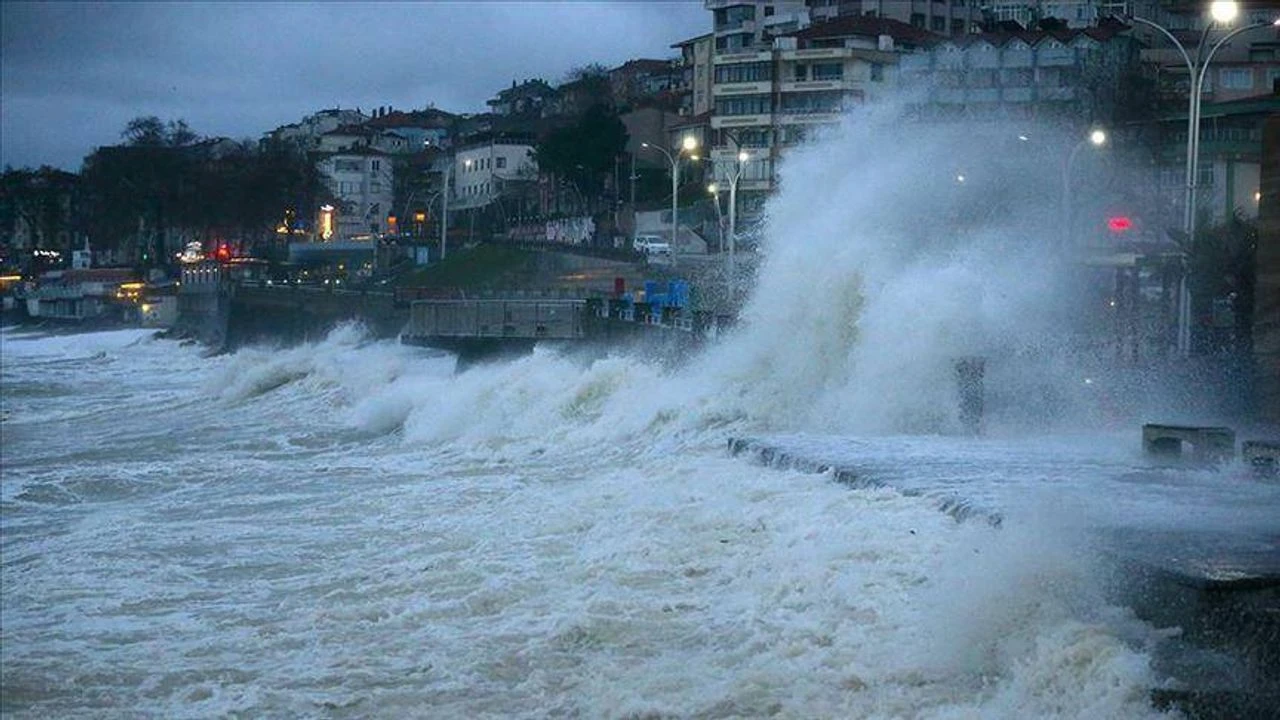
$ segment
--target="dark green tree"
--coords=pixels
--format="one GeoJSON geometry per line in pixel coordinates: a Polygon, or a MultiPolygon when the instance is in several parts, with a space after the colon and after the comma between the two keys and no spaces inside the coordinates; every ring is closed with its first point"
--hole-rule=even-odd
{"type": "Polygon", "coordinates": [[[537,146],[535,155],[540,171],[554,174],[572,185],[594,209],[604,195],[608,178],[612,175],[617,158],[623,153],[629,136],[625,127],[615,111],[603,105],[593,105],[572,125],[552,131],[537,146]]]}

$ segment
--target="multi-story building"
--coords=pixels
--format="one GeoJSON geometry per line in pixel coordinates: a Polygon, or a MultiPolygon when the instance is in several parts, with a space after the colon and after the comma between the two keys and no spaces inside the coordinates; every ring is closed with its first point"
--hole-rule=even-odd
{"type": "Polygon", "coordinates": [[[711,84],[713,71],[712,52],[714,42],[713,34],[708,33],[671,45],[681,52],[680,114],[685,116],[702,115],[709,112],[712,108],[711,84]]]}
{"type": "Polygon", "coordinates": [[[370,118],[359,110],[335,108],[318,111],[298,122],[282,126],[266,134],[268,140],[291,143],[303,151],[315,149],[321,136],[340,127],[362,124],[370,118]]]}
{"type": "Polygon", "coordinates": [[[387,107],[375,112],[374,117],[364,124],[370,129],[392,133],[405,141],[401,147],[380,146],[390,152],[418,153],[427,148],[448,148],[451,140],[450,130],[454,118],[452,114],[432,108],[406,112],[387,107]]]}
{"type": "Polygon", "coordinates": [[[333,152],[317,151],[314,155],[316,163],[337,203],[322,210],[318,225],[321,240],[344,241],[383,234],[389,231],[388,216],[393,215],[394,181],[392,156],[378,149],[365,146],[356,146],[333,152]]]}
{"type": "Polygon", "coordinates": [[[452,171],[450,209],[482,208],[513,192],[516,183],[531,183],[537,179],[538,169],[534,156],[534,145],[529,138],[513,138],[491,137],[484,140],[477,140],[458,147],[452,161],[452,171]]]}
{"type": "Polygon", "coordinates": [[[925,52],[902,57],[901,67],[903,84],[920,90],[927,99],[915,106],[917,116],[926,120],[990,118],[1049,121],[1076,127],[1100,123],[1110,125],[1116,114],[1121,98],[1122,76],[1138,72],[1138,46],[1120,24],[1106,24],[1081,30],[1038,31],[972,34],[943,40],[925,52]]]}
{"type": "Polygon", "coordinates": [[[501,116],[539,116],[545,106],[555,98],[556,90],[541,78],[524,81],[518,84],[513,79],[511,87],[498,92],[496,96],[486,102],[493,114],[501,116]]]}
{"type": "Polygon", "coordinates": [[[613,98],[621,105],[632,108],[646,106],[670,106],[674,110],[679,102],[678,95],[682,79],[682,70],[679,60],[643,59],[631,60],[609,71],[609,79],[613,98]]]}
{"type": "Polygon", "coordinates": [[[863,16],[845,16],[775,37],[769,45],[759,45],[740,52],[718,52],[714,58],[711,154],[716,178],[727,177],[736,166],[740,150],[746,150],[749,158],[742,168],[738,188],[749,193],[770,190],[776,162],[786,147],[801,142],[812,127],[837,123],[844,112],[852,107],[887,94],[894,85],[899,54],[938,40],[934,35],[899,21],[863,16]]]}
{"type": "Polygon", "coordinates": [[[993,4],[984,0],[810,0],[815,19],[839,16],[869,16],[895,20],[942,35],[961,35],[973,31],[984,19],[983,7],[993,4]]]}

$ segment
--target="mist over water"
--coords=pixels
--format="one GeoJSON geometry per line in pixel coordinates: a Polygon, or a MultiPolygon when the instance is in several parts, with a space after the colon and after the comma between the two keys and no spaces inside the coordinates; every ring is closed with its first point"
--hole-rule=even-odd
{"type": "MultiPolygon", "coordinates": [[[[358,327],[344,325],[320,343],[211,356],[136,332],[50,337],[4,331],[4,398],[2,703],[6,716],[613,717],[1151,717],[1147,691],[1167,681],[1151,668],[1151,649],[1164,635],[1109,600],[1081,518],[1040,511],[1075,497],[1060,487],[1090,483],[1094,468],[1027,461],[1025,468],[1065,482],[1012,508],[1002,529],[952,520],[929,498],[840,486],[824,476],[762,467],[724,455],[728,436],[775,432],[901,437],[952,453],[941,434],[957,430],[954,358],[986,355],[989,383],[1032,388],[1056,404],[1028,409],[1016,393],[990,408],[989,431],[1027,435],[1040,427],[1097,430],[1098,406],[1078,389],[1084,368],[1068,349],[1074,292],[1052,247],[1061,176],[1052,151],[1015,153],[1026,127],[913,128],[906,142],[894,108],[871,108],[785,160],[781,191],[768,205],[763,261],[739,330],[677,369],[637,352],[588,361],[547,350],[455,374],[452,357],[366,339],[358,327]]],[[[999,452],[978,442],[971,455],[951,455],[983,487],[1013,480],[987,461],[999,452]]],[[[1096,451],[1123,457],[1110,437],[1096,451]]]]}

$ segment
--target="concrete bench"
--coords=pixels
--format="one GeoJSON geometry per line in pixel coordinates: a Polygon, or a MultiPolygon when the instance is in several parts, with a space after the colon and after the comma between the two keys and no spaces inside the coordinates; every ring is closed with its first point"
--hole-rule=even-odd
{"type": "Polygon", "coordinates": [[[1242,443],[1242,460],[1257,476],[1274,477],[1280,474],[1280,442],[1251,440],[1242,443]]]}
{"type": "Polygon", "coordinates": [[[1145,453],[1165,457],[1177,457],[1183,455],[1183,443],[1191,445],[1193,460],[1209,462],[1221,462],[1231,459],[1235,452],[1235,432],[1229,428],[1156,424],[1152,423],[1143,425],[1143,449],[1145,453]]]}

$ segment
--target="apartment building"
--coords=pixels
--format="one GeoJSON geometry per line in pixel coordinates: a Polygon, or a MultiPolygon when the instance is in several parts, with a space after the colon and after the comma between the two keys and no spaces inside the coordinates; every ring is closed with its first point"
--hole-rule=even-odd
{"type": "Polygon", "coordinates": [[[679,114],[683,116],[691,116],[707,114],[712,108],[712,98],[711,89],[713,69],[712,56],[714,37],[712,32],[672,44],[672,49],[678,49],[681,54],[681,83],[678,89],[681,95],[680,100],[679,114]]]}
{"type": "Polygon", "coordinates": [[[1137,72],[1139,46],[1127,33],[1124,25],[1110,23],[1081,30],[1037,31],[973,34],[946,39],[924,52],[901,58],[902,85],[920,89],[926,99],[914,107],[917,117],[927,120],[1002,118],[1047,121],[1082,127],[1098,123],[1110,125],[1123,98],[1121,78],[1128,72],[1137,72]]]}
{"type": "Polygon", "coordinates": [[[534,145],[530,139],[493,137],[459,146],[453,158],[450,207],[454,209],[482,208],[491,204],[508,192],[513,182],[533,182],[538,177],[538,168],[534,156],[534,145]]]}
{"type": "Polygon", "coordinates": [[[357,146],[334,152],[315,152],[317,167],[337,201],[334,205],[322,210],[320,219],[321,239],[341,242],[389,232],[388,215],[394,214],[392,205],[394,193],[392,156],[382,151],[368,146],[357,146]]]}
{"type": "Polygon", "coordinates": [[[802,141],[813,128],[836,123],[851,107],[883,97],[894,87],[900,53],[937,42],[938,37],[902,22],[867,16],[846,16],[775,36],[769,42],[738,52],[716,52],[713,57],[711,140],[715,178],[730,177],[737,169],[739,153],[745,149],[748,159],[740,168],[739,191],[758,192],[771,190],[776,163],[787,147],[802,141]]]}
{"type": "Polygon", "coordinates": [[[867,16],[894,20],[942,35],[961,35],[973,31],[984,19],[984,7],[993,4],[984,0],[810,0],[815,20],[845,16],[867,16]]]}

